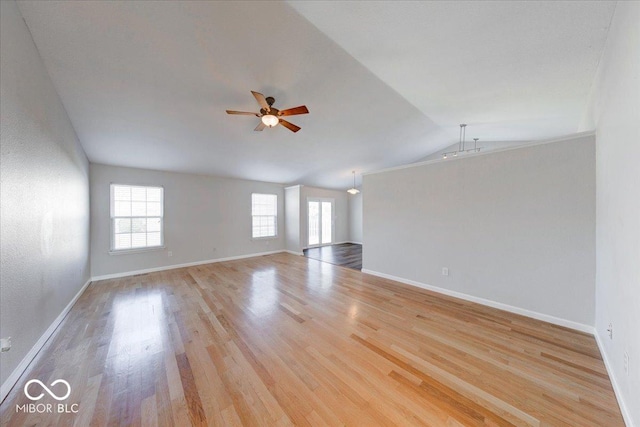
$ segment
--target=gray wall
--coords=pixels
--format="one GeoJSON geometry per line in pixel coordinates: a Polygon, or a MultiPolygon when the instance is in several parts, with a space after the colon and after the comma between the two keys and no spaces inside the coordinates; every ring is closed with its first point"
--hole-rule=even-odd
{"type": "Polygon", "coordinates": [[[64,108],[59,99],[16,4],[12,1],[1,1],[0,6],[1,32],[0,39],[1,159],[0,226],[2,235],[0,251],[0,337],[12,336],[13,346],[9,352],[0,354],[0,380],[3,384],[49,327],[71,301],[89,278],[89,196],[88,163],[64,108]]]}
{"type": "Polygon", "coordinates": [[[348,195],[349,203],[349,241],[356,243],[362,243],[363,223],[363,212],[362,208],[363,204],[363,191],[355,195],[348,195]]]}
{"type": "Polygon", "coordinates": [[[166,172],[91,164],[91,269],[93,277],[202,261],[281,250],[285,248],[284,205],[284,193],[282,185],[268,183],[199,175],[166,172]],[[164,213],[165,249],[145,252],[114,255],[109,255],[110,239],[110,193],[109,189],[110,183],[164,186],[164,213]],[[251,196],[253,192],[276,194],[278,198],[278,237],[270,239],[251,239],[251,196]]]}
{"type": "Polygon", "coordinates": [[[595,145],[593,135],[565,141],[489,153],[446,162],[437,161],[423,165],[364,175],[364,269],[399,277],[585,325],[594,325],[595,255],[595,145]],[[441,274],[443,266],[449,268],[449,277],[441,274]]]}
{"type": "Polygon", "coordinates": [[[334,207],[335,211],[334,216],[334,226],[335,230],[334,239],[334,243],[337,243],[349,241],[349,217],[348,193],[345,191],[324,189],[315,187],[301,186],[300,212],[301,234],[301,244],[304,249],[308,246],[308,223],[307,202],[308,198],[331,198],[335,200],[334,207]]]}
{"type": "Polygon", "coordinates": [[[640,319],[640,100],[640,2],[618,2],[594,87],[586,128],[595,128],[597,133],[596,158],[596,204],[597,208],[596,237],[596,330],[628,425],[640,425],[640,319]],[[629,374],[624,372],[624,354],[625,350],[630,358],[629,374]],[[609,338],[607,331],[610,322],[613,326],[613,339],[609,338]]]}
{"type": "Polygon", "coordinates": [[[300,215],[300,194],[301,186],[298,185],[285,188],[285,235],[286,239],[285,246],[286,250],[301,254],[302,250],[300,236],[301,232],[300,215]]]}

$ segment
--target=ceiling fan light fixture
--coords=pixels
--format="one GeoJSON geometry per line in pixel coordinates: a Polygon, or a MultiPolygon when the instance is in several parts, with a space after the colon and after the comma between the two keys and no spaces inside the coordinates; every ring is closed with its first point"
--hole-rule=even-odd
{"type": "Polygon", "coordinates": [[[270,114],[266,114],[261,117],[262,122],[267,126],[271,128],[272,127],[276,126],[279,122],[279,118],[277,116],[270,114]]]}
{"type": "Polygon", "coordinates": [[[280,124],[292,132],[296,133],[302,128],[286,120],[279,118],[285,116],[291,116],[310,113],[309,112],[308,108],[304,105],[299,106],[282,110],[271,108],[275,101],[274,97],[265,97],[262,93],[251,91],[254,97],[260,106],[259,113],[255,113],[242,111],[226,110],[227,114],[236,115],[246,115],[255,116],[261,119],[260,122],[254,131],[262,131],[267,127],[272,128],[280,124]]]}

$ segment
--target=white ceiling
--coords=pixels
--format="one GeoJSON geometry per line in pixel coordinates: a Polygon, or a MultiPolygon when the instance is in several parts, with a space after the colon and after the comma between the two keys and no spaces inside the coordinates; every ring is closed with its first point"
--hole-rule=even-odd
{"type": "Polygon", "coordinates": [[[496,141],[544,139],[576,132],[582,117],[615,6],[615,2],[354,2],[132,2],[20,1],[19,6],[86,153],[91,162],[335,188],[349,188],[353,168],[359,173],[415,161],[457,140],[459,122],[469,123],[467,136],[496,141]],[[295,135],[281,126],[256,133],[257,117],[226,115],[225,109],[258,111],[250,89],[275,97],[278,109],[306,104],[311,114],[290,117],[302,130],[295,135]]]}

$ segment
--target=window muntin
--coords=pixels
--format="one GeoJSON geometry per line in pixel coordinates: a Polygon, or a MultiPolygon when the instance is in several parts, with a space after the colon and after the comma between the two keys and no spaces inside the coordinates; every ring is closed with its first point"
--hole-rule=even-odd
{"type": "Polygon", "coordinates": [[[163,234],[163,187],[158,187],[111,184],[111,201],[110,205],[111,215],[111,251],[115,252],[162,247],[164,243],[163,234]]]}
{"type": "Polygon", "coordinates": [[[252,193],[252,238],[277,237],[277,195],[273,194],[268,194],[252,193]]]}

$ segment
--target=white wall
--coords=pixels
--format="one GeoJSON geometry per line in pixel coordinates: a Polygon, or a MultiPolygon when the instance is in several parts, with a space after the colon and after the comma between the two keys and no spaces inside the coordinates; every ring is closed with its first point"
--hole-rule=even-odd
{"type": "Polygon", "coordinates": [[[596,201],[597,211],[596,234],[596,330],[628,425],[640,425],[640,58],[640,2],[618,2],[592,94],[592,99],[585,127],[596,129],[597,136],[596,153],[596,201]],[[630,358],[629,375],[624,372],[624,351],[630,358]],[[606,328],[613,323],[613,340],[609,339],[606,328]]]}
{"type": "Polygon", "coordinates": [[[362,243],[363,221],[363,212],[362,208],[363,204],[363,191],[355,195],[348,195],[349,205],[349,241],[356,243],[362,243]]]}
{"type": "Polygon", "coordinates": [[[216,259],[281,250],[285,248],[284,205],[284,195],[283,186],[276,184],[191,174],[176,173],[91,164],[90,168],[91,186],[91,272],[94,277],[216,259]],[[110,239],[110,224],[109,213],[110,183],[164,186],[164,211],[165,249],[145,252],[116,255],[109,255],[110,239]],[[251,239],[251,196],[253,192],[276,194],[278,198],[278,237],[273,239],[251,239]],[[173,257],[167,256],[170,250],[173,257]]]}
{"type": "Polygon", "coordinates": [[[301,234],[300,211],[300,192],[301,186],[298,185],[285,188],[285,246],[286,250],[300,254],[302,252],[302,248],[300,236],[301,234]]]}
{"type": "Polygon", "coordinates": [[[339,243],[349,241],[349,215],[348,193],[345,191],[324,189],[315,187],[301,186],[300,210],[301,236],[302,247],[305,248],[308,246],[308,207],[307,200],[310,198],[331,198],[335,200],[334,207],[335,211],[334,216],[334,243],[339,243]]]}
{"type": "Polygon", "coordinates": [[[439,161],[383,172],[365,175],[363,270],[378,272],[507,305],[554,318],[558,322],[588,330],[594,321],[595,257],[595,146],[593,134],[563,141],[477,155],[445,162],[439,161]],[[449,268],[449,277],[441,274],[443,266],[449,268]]]}
{"type": "Polygon", "coordinates": [[[89,195],[88,162],[18,9],[14,1],[1,1],[0,8],[1,142],[1,178],[0,215],[1,219],[0,318],[0,337],[12,336],[13,348],[0,356],[1,400],[34,353],[30,352],[49,328],[65,309],[89,278],[89,195]]]}

